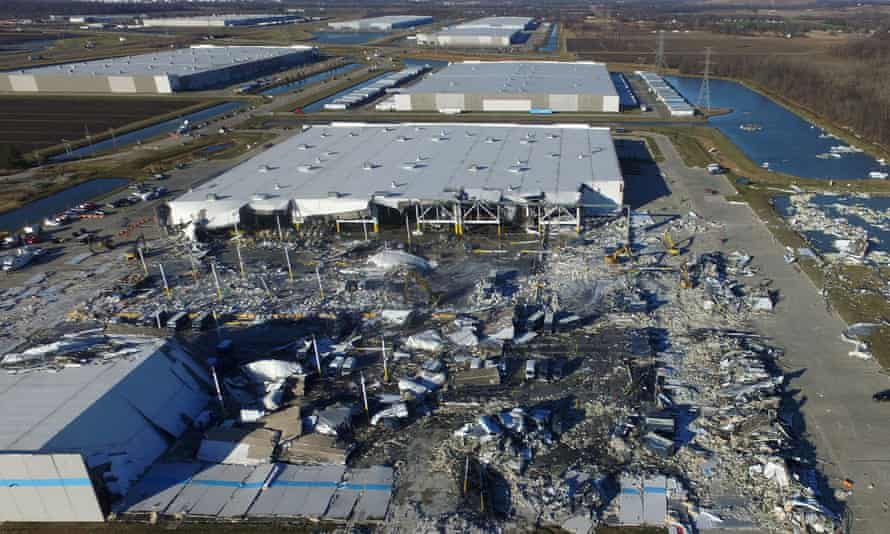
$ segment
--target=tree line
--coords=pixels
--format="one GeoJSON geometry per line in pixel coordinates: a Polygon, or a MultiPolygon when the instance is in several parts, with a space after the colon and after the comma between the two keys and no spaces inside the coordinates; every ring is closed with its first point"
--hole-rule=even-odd
{"type": "MultiPolygon", "coordinates": [[[[771,92],[786,98],[884,147],[890,147],[890,43],[890,34],[883,30],[863,39],[830,48],[826,54],[807,56],[721,56],[711,67],[715,75],[750,81],[771,92]]],[[[700,56],[684,56],[675,59],[675,65],[683,74],[701,74],[703,63],[700,56]]]]}

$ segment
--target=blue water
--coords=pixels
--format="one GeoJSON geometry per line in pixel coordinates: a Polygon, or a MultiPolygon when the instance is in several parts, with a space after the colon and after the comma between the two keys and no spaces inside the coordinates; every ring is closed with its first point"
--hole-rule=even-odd
{"type": "Polygon", "coordinates": [[[557,50],[558,42],[558,33],[559,29],[557,23],[552,24],[550,34],[547,43],[542,47],[540,49],[541,52],[549,53],[553,53],[557,50]]]}
{"type": "Polygon", "coordinates": [[[406,67],[428,66],[432,69],[436,69],[444,67],[450,63],[448,61],[436,60],[432,60],[417,58],[406,58],[402,61],[406,67]]]}
{"type": "Polygon", "coordinates": [[[337,31],[322,31],[313,34],[313,41],[324,44],[362,44],[388,36],[387,32],[359,32],[337,31]]]}
{"type": "Polygon", "coordinates": [[[50,162],[60,162],[80,158],[106,150],[118,148],[164,134],[174,132],[187,118],[192,124],[198,123],[235,110],[246,105],[241,102],[226,102],[192,113],[124,134],[74,150],[69,153],[63,153],[50,158],[50,162]]]}
{"type": "MultiPolygon", "coordinates": [[[[819,137],[823,132],[816,126],[764,96],[757,93],[736,82],[724,80],[710,80],[711,106],[717,108],[732,108],[732,112],[726,115],[709,118],[709,122],[715,126],[737,145],[750,159],[759,164],[767,161],[772,170],[807,178],[832,179],[868,179],[868,172],[881,169],[875,159],[864,153],[845,154],[840,159],[819,159],[817,155],[829,152],[831,147],[848,144],[838,139],[819,137]],[[748,123],[760,125],[763,130],[755,132],[741,130],[740,125],[748,123]]],[[[665,77],[682,96],[693,104],[697,103],[701,77],[665,77]]]]}
{"type": "Polygon", "coordinates": [[[93,199],[127,184],[128,180],[121,178],[98,179],[85,182],[71,187],[41,199],[29,203],[22,207],[0,215],[0,230],[11,231],[17,231],[27,224],[42,224],[45,218],[57,214],[88,200],[93,199]]]}
{"type": "Polygon", "coordinates": [[[314,112],[323,110],[324,105],[335,100],[340,97],[345,95],[355,90],[365,87],[386,76],[391,73],[387,72],[362,82],[358,83],[330,96],[314,102],[303,108],[305,112],[314,112]]]}
{"type": "MultiPolygon", "coordinates": [[[[845,219],[851,225],[865,229],[868,233],[871,249],[886,251],[890,250],[890,228],[880,222],[876,223],[870,222],[855,214],[842,212],[836,205],[863,207],[877,212],[886,214],[890,213],[890,197],[878,197],[864,198],[855,196],[833,195],[813,195],[809,201],[810,207],[818,207],[829,217],[834,219],[839,218],[845,219]]],[[[824,253],[838,252],[834,246],[835,237],[822,232],[814,231],[808,231],[803,233],[810,244],[817,252],[824,253]]],[[[796,211],[792,206],[788,196],[774,196],[774,207],[781,216],[788,218],[795,216],[796,211]]]]}
{"type": "Polygon", "coordinates": [[[360,64],[351,63],[333,69],[309,76],[305,78],[259,92],[262,95],[280,95],[320,81],[327,80],[333,77],[350,72],[360,67],[360,64]]]}

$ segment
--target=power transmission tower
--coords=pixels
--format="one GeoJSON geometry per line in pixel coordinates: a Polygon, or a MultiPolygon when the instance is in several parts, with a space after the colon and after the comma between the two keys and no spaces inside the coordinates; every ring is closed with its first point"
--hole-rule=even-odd
{"type": "Polygon", "coordinates": [[[704,107],[705,110],[709,112],[711,109],[711,98],[709,81],[711,62],[711,54],[712,48],[708,46],[705,50],[705,63],[702,83],[701,84],[697,103],[700,108],[704,107]]]}
{"type": "Polygon", "coordinates": [[[664,31],[659,29],[658,34],[658,40],[656,56],[655,61],[655,68],[656,72],[660,74],[665,67],[664,54],[664,31]]]}

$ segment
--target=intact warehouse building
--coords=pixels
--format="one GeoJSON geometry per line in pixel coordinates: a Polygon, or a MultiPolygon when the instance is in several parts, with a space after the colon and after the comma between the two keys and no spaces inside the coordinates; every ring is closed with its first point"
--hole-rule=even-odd
{"type": "Polygon", "coordinates": [[[432,23],[434,19],[430,16],[406,15],[399,15],[397,16],[385,16],[343,21],[329,22],[328,26],[332,29],[336,30],[355,31],[369,30],[370,31],[391,31],[397,29],[409,28],[432,23]]]}
{"type": "Polygon", "coordinates": [[[404,88],[395,97],[395,111],[436,111],[450,113],[473,111],[553,112],[620,112],[620,98],[605,64],[589,62],[513,61],[491,62],[468,61],[450,65],[429,75],[414,85],[404,88]]]}
{"type": "Polygon", "coordinates": [[[534,19],[523,17],[488,17],[456,25],[434,33],[420,33],[416,35],[417,45],[468,48],[502,48],[525,41],[523,31],[534,27],[535,23],[534,19]]]}
{"type": "Polygon", "coordinates": [[[446,225],[459,234],[472,225],[526,225],[531,228],[555,225],[580,228],[583,218],[619,208],[623,202],[623,179],[609,129],[577,124],[536,126],[512,124],[419,124],[379,125],[360,123],[336,123],[305,128],[302,133],[262,153],[168,203],[170,224],[197,224],[213,230],[235,225],[300,223],[313,216],[336,220],[338,226],[351,223],[378,224],[382,220],[404,221],[406,217],[420,228],[427,224],[446,225]]]}
{"type": "Polygon", "coordinates": [[[199,28],[204,27],[213,28],[285,24],[301,22],[306,21],[305,17],[294,15],[253,14],[235,15],[215,15],[188,17],[142,18],[142,25],[146,27],[199,28]]]}
{"type": "Polygon", "coordinates": [[[318,58],[318,49],[308,46],[218,46],[200,45],[188,48],[137,55],[40,67],[0,73],[0,91],[32,93],[42,92],[103,93],[171,93],[179,91],[200,90],[223,86],[313,61],[318,58]]]}

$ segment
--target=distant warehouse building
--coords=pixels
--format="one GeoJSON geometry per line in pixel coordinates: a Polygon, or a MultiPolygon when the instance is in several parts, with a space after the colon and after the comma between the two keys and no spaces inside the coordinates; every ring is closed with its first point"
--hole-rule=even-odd
{"type": "Polygon", "coordinates": [[[592,62],[511,61],[495,62],[467,61],[453,64],[428,76],[416,84],[405,88],[395,96],[395,111],[436,111],[450,113],[473,111],[564,112],[620,112],[620,97],[604,64],[592,62]]]}
{"type": "Polygon", "coordinates": [[[343,30],[360,31],[364,30],[377,31],[390,31],[397,29],[408,28],[432,23],[434,19],[429,16],[407,15],[399,15],[397,16],[385,16],[344,21],[329,22],[328,25],[332,30],[343,30]]]}
{"type": "Polygon", "coordinates": [[[189,17],[142,18],[142,26],[147,27],[180,27],[184,28],[205,27],[214,28],[246,26],[286,24],[306,21],[304,17],[296,15],[251,14],[243,15],[214,15],[189,17]]]}
{"type": "Polygon", "coordinates": [[[423,46],[432,46],[462,48],[488,48],[492,47],[499,48],[509,47],[519,42],[519,30],[507,29],[486,29],[464,28],[455,27],[432,33],[419,33],[416,37],[417,44],[423,46]]]}
{"type": "Polygon", "coordinates": [[[169,93],[181,91],[200,90],[223,86],[317,60],[318,49],[307,46],[273,47],[267,46],[221,46],[200,45],[189,48],[145,54],[40,67],[0,73],[0,92],[132,93],[169,93]]]}
{"type": "Polygon", "coordinates": [[[535,19],[527,17],[485,17],[457,25],[458,28],[471,29],[510,29],[519,31],[533,29],[535,25],[535,19]]]}
{"type": "Polygon", "coordinates": [[[437,32],[421,33],[416,36],[418,45],[463,48],[504,48],[523,42],[525,37],[523,31],[534,27],[535,23],[534,19],[525,17],[486,17],[449,27],[437,32]]]}

